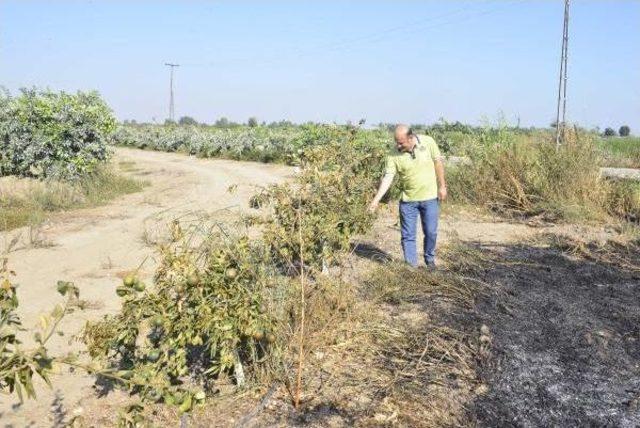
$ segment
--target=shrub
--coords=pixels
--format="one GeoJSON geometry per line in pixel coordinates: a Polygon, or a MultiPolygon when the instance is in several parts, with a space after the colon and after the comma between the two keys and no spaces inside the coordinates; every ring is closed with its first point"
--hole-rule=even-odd
{"type": "Polygon", "coordinates": [[[609,189],[606,202],[606,208],[609,213],[615,216],[634,222],[640,222],[640,183],[627,180],[614,180],[609,183],[609,189]]]}
{"type": "Polygon", "coordinates": [[[607,127],[604,132],[604,136],[611,137],[609,136],[614,136],[616,135],[616,131],[613,128],[607,127]]]}
{"type": "Polygon", "coordinates": [[[181,411],[188,411],[195,402],[204,399],[204,391],[193,392],[193,387],[203,390],[211,379],[222,373],[232,372],[239,382],[244,375],[243,364],[255,368],[264,360],[266,351],[275,341],[274,324],[262,297],[270,281],[261,249],[250,245],[248,239],[228,240],[219,235],[204,236],[204,241],[192,247],[194,235],[184,233],[178,223],[172,226],[173,242],[160,248],[161,263],[155,275],[155,289],[150,291],[134,276],[125,277],[122,285],[115,290],[124,300],[119,314],[106,316],[101,321],[88,323],[84,332],[84,339],[91,357],[104,361],[109,366],[120,369],[119,376],[126,380],[123,384],[146,400],[157,401],[180,405],[181,411]]]}
{"type": "Polygon", "coordinates": [[[63,92],[41,91],[34,89],[23,89],[18,97],[12,97],[7,93],[0,95],[0,175],[12,175],[48,178],[75,179],[94,171],[97,166],[108,158],[109,154],[106,142],[108,136],[115,128],[116,123],[111,111],[96,92],[69,94],[63,92]]]}
{"type": "Polygon", "coordinates": [[[361,138],[367,134],[334,129],[332,141],[306,149],[302,156],[302,171],[296,182],[272,186],[263,197],[270,202],[273,210],[273,220],[268,223],[264,231],[265,241],[269,243],[275,256],[285,265],[299,265],[303,261],[306,266],[319,270],[336,261],[340,254],[349,248],[350,239],[356,234],[362,233],[370,227],[373,219],[366,209],[382,172],[382,161],[386,152],[385,148],[361,138]]]}

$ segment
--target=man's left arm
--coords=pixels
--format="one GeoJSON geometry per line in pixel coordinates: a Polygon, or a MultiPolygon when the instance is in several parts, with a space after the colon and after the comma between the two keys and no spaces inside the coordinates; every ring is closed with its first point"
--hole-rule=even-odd
{"type": "Polygon", "coordinates": [[[428,140],[427,145],[429,149],[431,157],[433,160],[436,174],[438,190],[438,199],[443,202],[447,196],[447,190],[445,177],[444,164],[444,158],[441,153],[437,144],[433,138],[427,136],[428,140]]]}
{"type": "Polygon", "coordinates": [[[444,163],[442,157],[437,157],[439,158],[434,159],[434,164],[438,186],[438,199],[443,202],[447,196],[447,190],[445,176],[444,163]]]}

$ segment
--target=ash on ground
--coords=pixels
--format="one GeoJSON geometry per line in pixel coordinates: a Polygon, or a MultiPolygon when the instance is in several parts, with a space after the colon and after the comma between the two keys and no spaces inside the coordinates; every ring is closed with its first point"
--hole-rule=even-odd
{"type": "Polygon", "coordinates": [[[491,330],[491,356],[480,363],[480,376],[489,387],[488,392],[477,399],[469,411],[481,426],[544,427],[548,426],[577,427],[595,426],[640,427],[640,273],[634,269],[623,268],[606,263],[573,258],[551,248],[513,247],[485,247],[481,249],[513,263],[500,263],[486,268],[480,275],[484,280],[498,285],[499,292],[478,302],[475,315],[491,330]]]}

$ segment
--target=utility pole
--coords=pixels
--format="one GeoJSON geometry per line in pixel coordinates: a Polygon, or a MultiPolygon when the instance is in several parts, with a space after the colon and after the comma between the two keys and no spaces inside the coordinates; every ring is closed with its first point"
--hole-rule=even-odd
{"type": "Polygon", "coordinates": [[[556,131],[556,147],[558,148],[565,138],[566,122],[567,70],[568,48],[569,9],[570,5],[570,0],[565,0],[564,15],[563,30],[559,80],[557,100],[556,131]],[[562,120],[560,120],[560,114],[561,104],[562,106],[562,120]]]}
{"type": "Polygon", "coordinates": [[[169,66],[170,68],[170,92],[169,113],[169,119],[174,122],[174,99],[173,82],[174,68],[179,66],[179,64],[165,63],[165,66],[169,66]]]}

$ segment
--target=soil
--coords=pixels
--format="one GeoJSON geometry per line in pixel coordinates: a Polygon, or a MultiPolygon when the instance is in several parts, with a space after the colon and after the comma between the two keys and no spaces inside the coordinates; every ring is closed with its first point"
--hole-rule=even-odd
{"type": "MultiPolygon", "coordinates": [[[[75,313],[64,320],[60,328],[68,334],[51,342],[51,355],[80,350],[80,345],[72,338],[88,321],[119,310],[120,301],[114,290],[126,274],[139,268],[139,277],[150,282],[155,265],[153,243],[166,223],[177,217],[208,215],[223,223],[237,219],[242,211],[248,211],[248,200],[257,187],[280,181],[292,173],[292,169],[284,166],[222,160],[205,160],[183,155],[118,148],[114,162],[132,176],[146,181],[150,184],[141,192],[122,197],[104,206],[61,213],[52,217],[44,224],[35,228],[22,228],[0,234],[0,248],[7,249],[10,268],[17,272],[18,296],[21,304],[19,310],[24,326],[29,330],[37,324],[39,315],[51,310],[62,298],[56,293],[56,280],[73,281],[80,289],[81,297],[90,303],[89,309],[75,313]],[[237,186],[233,192],[227,191],[231,185],[237,186]]],[[[50,389],[42,382],[37,382],[38,400],[28,400],[22,405],[5,397],[0,397],[0,418],[3,427],[54,426],[61,413],[73,414],[83,407],[83,399],[92,396],[92,377],[66,371],[52,378],[54,389],[50,389]]]]}

